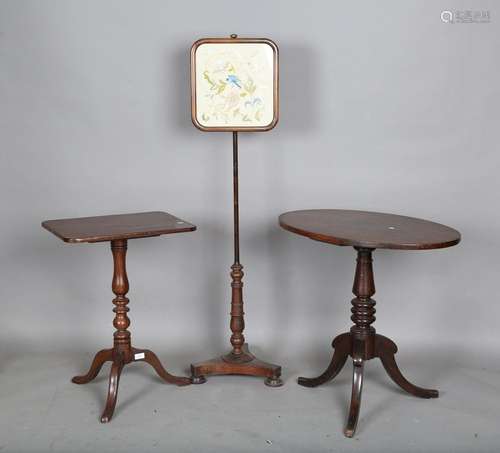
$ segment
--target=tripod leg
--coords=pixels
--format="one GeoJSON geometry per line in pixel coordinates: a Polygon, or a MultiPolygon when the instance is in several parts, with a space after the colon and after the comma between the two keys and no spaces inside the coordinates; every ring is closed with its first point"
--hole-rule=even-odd
{"type": "Polygon", "coordinates": [[[120,377],[124,364],[121,360],[119,361],[114,361],[111,368],[109,379],[109,383],[107,400],[105,408],[101,417],[101,422],[106,423],[110,421],[113,415],[116,404],[117,399],[118,387],[120,377]]]}
{"type": "Polygon", "coordinates": [[[95,356],[89,370],[86,375],[72,377],[72,382],[76,384],[84,384],[89,382],[96,378],[104,363],[108,361],[112,361],[112,349],[106,349],[98,352],[95,356]]]}
{"type": "Polygon", "coordinates": [[[400,371],[395,359],[395,354],[397,351],[397,345],[389,339],[381,335],[376,335],[376,354],[380,359],[386,371],[392,380],[400,387],[407,392],[417,397],[424,398],[437,398],[439,394],[438,390],[423,388],[416,386],[407,380],[400,371]]]}
{"type": "Polygon", "coordinates": [[[355,432],[359,416],[363,382],[364,364],[363,360],[359,358],[355,358],[353,361],[353,377],[351,401],[349,413],[346,426],[344,433],[346,437],[353,437],[355,432]]]}
{"type": "Polygon", "coordinates": [[[161,363],[157,356],[150,350],[144,350],[133,348],[134,355],[143,353],[144,357],[142,360],[152,366],[156,372],[165,382],[175,384],[179,386],[183,386],[191,384],[191,379],[187,377],[180,377],[172,375],[168,373],[161,363]]]}
{"type": "Polygon", "coordinates": [[[318,377],[312,378],[298,377],[298,384],[307,387],[315,387],[325,383],[331,380],[340,372],[344,365],[351,350],[351,337],[349,333],[345,333],[338,336],[333,340],[332,345],[334,348],[334,353],[330,363],[325,371],[318,377]]]}

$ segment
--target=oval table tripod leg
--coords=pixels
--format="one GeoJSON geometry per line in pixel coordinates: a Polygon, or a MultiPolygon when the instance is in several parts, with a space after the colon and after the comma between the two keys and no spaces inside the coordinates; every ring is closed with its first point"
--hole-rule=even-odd
{"type": "Polygon", "coordinates": [[[380,359],[386,371],[392,380],[400,387],[407,392],[417,397],[424,398],[437,398],[439,394],[438,390],[422,388],[413,384],[406,379],[401,372],[395,360],[395,354],[397,351],[397,347],[395,343],[388,338],[381,335],[377,335],[376,340],[376,354],[380,359]]]}
{"type": "Polygon", "coordinates": [[[113,415],[116,404],[119,383],[121,372],[124,366],[123,362],[114,361],[111,368],[109,379],[108,395],[105,408],[101,417],[101,422],[106,423],[110,421],[113,415]]]}
{"type": "Polygon", "coordinates": [[[334,348],[334,353],[331,361],[326,370],[318,377],[312,378],[298,377],[298,384],[307,387],[316,387],[333,379],[342,369],[346,361],[351,349],[351,338],[349,333],[340,335],[334,339],[332,345],[334,348]]]}
{"type": "Polygon", "coordinates": [[[364,364],[363,360],[359,358],[355,358],[353,361],[353,377],[351,401],[346,427],[344,431],[345,436],[352,438],[355,432],[359,416],[363,382],[364,364]]]}
{"type": "Polygon", "coordinates": [[[417,397],[424,398],[437,398],[439,394],[438,390],[422,388],[415,385],[410,382],[403,376],[396,363],[394,355],[379,355],[380,359],[386,371],[393,381],[400,387],[407,392],[417,397]]]}
{"type": "Polygon", "coordinates": [[[84,384],[89,382],[96,378],[104,363],[108,361],[112,361],[112,349],[105,349],[98,352],[95,356],[89,370],[86,375],[72,377],[72,382],[78,384],[84,384]]]}

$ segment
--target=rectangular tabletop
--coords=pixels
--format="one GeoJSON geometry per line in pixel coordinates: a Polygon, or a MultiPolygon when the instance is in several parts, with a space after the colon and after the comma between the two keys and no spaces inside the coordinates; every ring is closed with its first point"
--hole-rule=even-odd
{"type": "Polygon", "coordinates": [[[127,214],[52,220],[42,222],[43,227],[64,241],[69,243],[96,242],[157,236],[167,234],[195,231],[196,226],[165,212],[150,212],[127,214]]]}

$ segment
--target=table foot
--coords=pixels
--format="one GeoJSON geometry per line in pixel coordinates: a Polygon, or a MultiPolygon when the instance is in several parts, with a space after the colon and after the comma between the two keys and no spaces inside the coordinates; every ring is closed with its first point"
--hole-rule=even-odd
{"type": "Polygon", "coordinates": [[[201,384],[205,382],[205,376],[210,375],[243,375],[261,377],[267,378],[265,384],[271,387],[278,387],[284,384],[280,378],[281,374],[281,367],[277,365],[272,364],[259,360],[249,352],[248,345],[244,344],[242,348],[242,354],[237,355],[232,353],[209,360],[191,365],[191,370],[192,376],[190,381],[194,384],[201,384]]]}
{"type": "Polygon", "coordinates": [[[283,382],[281,378],[277,377],[269,377],[265,379],[264,384],[269,387],[279,387],[283,386],[283,382]]]}
{"type": "Polygon", "coordinates": [[[354,436],[359,416],[363,383],[364,365],[364,361],[360,358],[353,358],[353,376],[351,400],[347,423],[344,432],[345,436],[351,438],[354,436]]]}
{"type": "Polygon", "coordinates": [[[191,384],[191,379],[187,377],[174,376],[165,369],[156,355],[151,350],[132,348],[131,349],[122,351],[111,349],[102,350],[97,353],[87,374],[82,376],[75,376],[71,381],[77,384],[84,384],[89,382],[97,376],[104,363],[108,361],[112,362],[109,378],[108,390],[108,394],[105,408],[101,417],[101,422],[106,423],[110,421],[113,415],[117,400],[118,386],[121,373],[124,367],[131,362],[143,361],[152,366],[157,373],[165,382],[181,386],[185,386],[191,384]]]}
{"type": "Polygon", "coordinates": [[[143,349],[139,349],[133,348],[134,357],[141,356],[143,353],[144,355],[142,359],[135,359],[136,361],[141,360],[147,363],[152,366],[160,378],[162,378],[165,382],[177,385],[178,386],[185,386],[191,384],[191,379],[188,377],[183,377],[175,376],[167,372],[156,355],[151,350],[143,349]]]}
{"type": "Polygon", "coordinates": [[[395,359],[395,355],[397,351],[397,346],[393,341],[386,337],[377,334],[375,342],[376,356],[379,357],[387,373],[394,382],[405,391],[417,397],[424,398],[437,398],[439,394],[438,390],[422,388],[414,385],[405,378],[399,369],[395,359]]]}
{"type": "Polygon", "coordinates": [[[191,383],[195,385],[203,384],[207,382],[205,377],[202,375],[198,376],[192,376],[191,379],[191,383]]]}
{"type": "Polygon", "coordinates": [[[332,345],[334,349],[334,353],[330,363],[325,371],[318,377],[312,378],[298,377],[298,384],[307,387],[315,387],[325,383],[335,378],[342,369],[351,351],[351,337],[350,333],[345,333],[338,336],[333,340],[332,345]]]}
{"type": "Polygon", "coordinates": [[[91,381],[96,378],[101,369],[105,362],[113,360],[112,354],[113,350],[111,349],[103,349],[96,354],[91,365],[89,370],[86,375],[72,377],[72,382],[76,384],[85,384],[91,381]]]}
{"type": "Polygon", "coordinates": [[[106,423],[110,421],[113,415],[116,404],[118,391],[118,387],[120,378],[124,365],[123,361],[119,360],[113,362],[110,373],[109,379],[108,394],[105,408],[101,417],[101,422],[106,423]]]}

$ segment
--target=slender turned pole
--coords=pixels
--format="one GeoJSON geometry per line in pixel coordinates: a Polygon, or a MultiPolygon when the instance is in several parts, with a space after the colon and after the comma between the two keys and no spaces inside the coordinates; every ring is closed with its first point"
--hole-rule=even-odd
{"type": "Polygon", "coordinates": [[[131,333],[127,330],[130,325],[130,320],[127,314],[129,310],[128,306],[129,300],[126,296],[129,290],[129,284],[127,276],[126,267],[127,240],[114,240],[110,242],[113,256],[114,268],[112,283],[112,290],[116,297],[113,300],[115,317],[113,321],[113,325],[116,330],[113,335],[114,339],[114,350],[117,354],[121,355],[123,360],[127,363],[131,358],[132,351],[131,344],[131,333]]]}
{"type": "Polygon", "coordinates": [[[238,158],[238,133],[233,131],[233,206],[234,228],[234,263],[239,264],[240,257],[239,242],[239,191],[238,158]]]}
{"type": "MultiPolygon", "coordinates": [[[[242,280],[244,273],[240,261],[239,232],[239,186],[238,163],[238,132],[233,131],[232,135],[233,143],[233,201],[234,249],[234,262],[232,266],[230,275],[232,279],[231,285],[232,289],[230,328],[232,332],[230,341],[233,347],[232,354],[239,356],[242,354],[242,349],[245,339],[243,334],[244,326],[244,317],[242,292],[243,284],[242,280]]],[[[232,40],[238,35],[231,35],[232,40]]]]}
{"type": "Polygon", "coordinates": [[[232,332],[230,341],[233,348],[231,354],[235,356],[241,357],[243,352],[242,350],[245,340],[243,332],[245,326],[244,322],[243,299],[242,292],[243,284],[242,279],[244,274],[243,267],[240,263],[239,240],[239,202],[238,171],[238,133],[233,131],[233,205],[234,227],[234,262],[232,266],[230,275],[232,279],[231,284],[232,291],[230,328],[232,332]]]}

